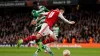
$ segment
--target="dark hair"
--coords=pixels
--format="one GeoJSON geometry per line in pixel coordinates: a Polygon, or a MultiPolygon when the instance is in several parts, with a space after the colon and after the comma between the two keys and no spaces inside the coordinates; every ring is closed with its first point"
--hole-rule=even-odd
{"type": "Polygon", "coordinates": [[[34,1],[33,4],[33,9],[38,10],[39,10],[38,5],[39,7],[38,3],[40,3],[38,1],[34,1]]]}
{"type": "Polygon", "coordinates": [[[65,8],[61,6],[57,8],[60,10],[61,9],[65,11],[65,8]]]}
{"type": "Polygon", "coordinates": [[[33,4],[34,5],[38,5],[39,2],[38,1],[34,1],[33,4]]]}

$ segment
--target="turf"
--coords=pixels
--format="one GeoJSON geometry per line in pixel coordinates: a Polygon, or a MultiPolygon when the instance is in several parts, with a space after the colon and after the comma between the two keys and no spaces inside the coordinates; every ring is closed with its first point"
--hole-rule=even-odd
{"type": "MultiPolygon", "coordinates": [[[[71,56],[100,56],[100,48],[60,48],[59,50],[56,48],[52,48],[50,49],[54,52],[54,56],[63,56],[62,53],[64,49],[67,49],[71,51],[71,56]]],[[[26,47],[22,48],[22,47],[18,49],[13,47],[0,47],[0,56],[33,56],[33,55],[36,50],[36,48],[29,48],[27,47],[25,48],[26,47]]],[[[48,54],[43,53],[45,52],[40,52],[38,56],[51,56],[48,54]]]]}

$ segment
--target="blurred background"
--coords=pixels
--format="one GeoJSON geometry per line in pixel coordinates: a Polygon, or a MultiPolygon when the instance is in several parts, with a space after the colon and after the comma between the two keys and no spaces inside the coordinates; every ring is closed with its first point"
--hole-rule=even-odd
{"type": "MultiPolygon", "coordinates": [[[[60,29],[58,37],[58,42],[61,43],[100,43],[100,0],[39,0],[39,2],[40,4],[45,6],[50,10],[54,9],[60,6],[61,6],[65,7],[65,11],[64,15],[66,19],[70,20],[74,20],[76,23],[74,25],[70,25],[66,23],[61,20],[59,20],[56,24],[58,25],[56,26],[60,28],[60,29]]],[[[31,12],[33,8],[33,2],[37,0],[0,0],[0,45],[6,45],[10,44],[11,45],[15,45],[17,43],[18,39],[23,38],[24,38],[31,35],[33,33],[35,26],[30,26],[30,23],[33,18],[33,15],[32,17],[31,12]]]]}

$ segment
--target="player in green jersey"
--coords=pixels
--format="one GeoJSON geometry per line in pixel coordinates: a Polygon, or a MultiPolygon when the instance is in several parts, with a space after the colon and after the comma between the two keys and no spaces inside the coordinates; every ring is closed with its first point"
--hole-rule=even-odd
{"type": "Polygon", "coordinates": [[[39,3],[33,2],[37,4],[39,10],[35,10],[35,9],[32,10],[32,14],[34,17],[31,23],[32,24],[36,24],[36,26],[34,32],[38,31],[39,30],[40,30],[42,24],[44,23],[46,16],[43,16],[39,18],[39,14],[44,12],[48,12],[49,10],[44,6],[38,6],[38,4],[39,3]]]}
{"type": "MultiPolygon", "coordinates": [[[[40,30],[41,26],[45,19],[45,16],[43,16],[39,18],[39,15],[37,14],[42,13],[48,11],[50,11],[44,6],[39,6],[38,2],[34,2],[33,5],[37,8],[39,9],[34,9],[32,10],[32,14],[34,17],[31,23],[31,24],[35,24],[33,25],[37,24],[36,25],[35,32],[39,30],[40,30]],[[40,20],[40,18],[41,18],[41,19],[40,20]]],[[[20,46],[23,42],[21,38],[19,41],[18,39],[18,42],[17,47],[21,47],[20,46]]],[[[33,33],[33,35],[34,35],[34,34],[33,33]]]]}
{"type": "MultiPolygon", "coordinates": [[[[39,17],[38,13],[41,13],[49,11],[45,6],[38,6],[38,9],[34,9],[32,10],[32,14],[34,17],[31,23],[31,24],[36,25],[34,32],[38,31],[38,29],[39,31],[43,22],[44,24],[45,18],[45,16],[43,16],[39,19],[38,15],[39,17]]],[[[38,43],[38,48],[34,55],[35,56],[37,56],[37,53],[43,50],[44,50],[49,53],[52,55],[50,56],[53,56],[53,53],[50,49],[50,48],[43,44],[42,43],[40,38],[40,41],[38,43]]],[[[21,43],[16,46],[19,47],[23,42],[20,40],[19,39],[18,43],[21,43]]],[[[30,41],[32,44],[36,42],[33,41],[30,41]]],[[[35,5],[37,2],[34,2],[35,5]]],[[[38,5],[38,4],[37,3],[37,5],[38,5]]]]}

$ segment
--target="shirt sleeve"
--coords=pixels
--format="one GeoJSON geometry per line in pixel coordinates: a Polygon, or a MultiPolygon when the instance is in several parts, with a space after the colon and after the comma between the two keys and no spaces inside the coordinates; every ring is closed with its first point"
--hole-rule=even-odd
{"type": "Polygon", "coordinates": [[[48,10],[45,6],[45,11],[48,12],[49,12],[49,8],[48,10]]]}
{"type": "Polygon", "coordinates": [[[61,19],[70,24],[70,23],[71,22],[66,19],[65,18],[60,12],[58,16],[61,18],[61,19]]]}
{"type": "Polygon", "coordinates": [[[44,12],[39,14],[43,15],[46,15],[47,16],[49,12],[44,12]]]}

